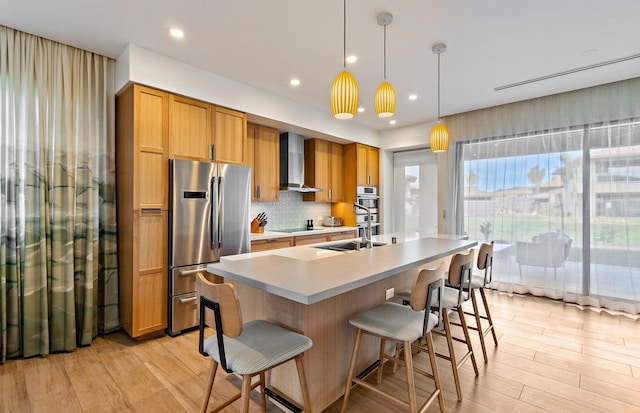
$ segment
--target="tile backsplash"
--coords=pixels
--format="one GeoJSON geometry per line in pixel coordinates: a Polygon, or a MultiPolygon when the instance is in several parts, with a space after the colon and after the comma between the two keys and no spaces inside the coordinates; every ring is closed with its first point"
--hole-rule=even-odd
{"type": "Polygon", "coordinates": [[[279,202],[252,202],[251,207],[251,217],[253,218],[261,212],[265,212],[268,222],[265,230],[270,231],[289,228],[299,228],[306,227],[307,219],[314,219],[314,226],[321,226],[322,222],[316,221],[321,217],[331,215],[331,206],[329,203],[313,202],[304,202],[302,199],[302,193],[291,191],[279,191],[279,202]]]}

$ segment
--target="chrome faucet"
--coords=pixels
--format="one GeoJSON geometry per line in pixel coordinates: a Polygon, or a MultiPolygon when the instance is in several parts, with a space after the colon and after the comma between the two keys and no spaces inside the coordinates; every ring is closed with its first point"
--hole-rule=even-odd
{"type": "Polygon", "coordinates": [[[368,248],[369,249],[373,247],[372,242],[372,238],[371,217],[371,213],[369,208],[363,205],[356,203],[354,203],[354,207],[356,207],[365,210],[367,214],[367,228],[365,232],[362,237],[362,242],[366,244],[366,248],[368,248]]]}

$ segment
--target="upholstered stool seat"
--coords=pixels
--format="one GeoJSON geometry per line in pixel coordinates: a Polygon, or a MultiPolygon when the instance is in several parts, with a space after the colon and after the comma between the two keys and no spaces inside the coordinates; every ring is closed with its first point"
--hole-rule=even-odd
{"type": "MultiPolygon", "coordinates": [[[[271,368],[289,360],[312,347],[312,341],[307,337],[263,320],[255,320],[244,324],[241,335],[233,339],[224,337],[224,344],[227,367],[235,373],[242,375],[248,374],[252,375],[271,368]]],[[[204,351],[217,362],[221,362],[218,348],[217,337],[213,335],[204,340],[204,351]]]]}
{"type": "MultiPolygon", "coordinates": [[[[457,308],[459,300],[463,301],[467,301],[468,297],[468,293],[464,291],[460,294],[460,291],[457,289],[445,286],[443,290],[442,307],[448,309],[457,308]]],[[[439,304],[437,300],[433,304],[435,307],[439,304]]]]}
{"type": "MultiPolygon", "coordinates": [[[[424,320],[424,311],[417,312],[406,306],[397,303],[387,302],[373,309],[357,315],[349,320],[350,324],[356,327],[378,335],[383,335],[392,340],[404,341],[408,341],[412,342],[422,337],[424,320]]],[[[432,330],[438,323],[438,316],[432,313],[428,313],[427,329],[432,330]]]]}

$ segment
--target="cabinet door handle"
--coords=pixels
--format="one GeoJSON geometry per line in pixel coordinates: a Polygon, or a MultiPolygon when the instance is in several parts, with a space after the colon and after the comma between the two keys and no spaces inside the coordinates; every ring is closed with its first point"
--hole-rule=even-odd
{"type": "Polygon", "coordinates": [[[332,189],[329,189],[329,200],[332,200],[332,189]]]}
{"type": "Polygon", "coordinates": [[[258,186],[260,185],[256,186],[256,197],[258,200],[261,196],[260,195],[260,186],[258,186]]]}
{"type": "Polygon", "coordinates": [[[197,296],[192,296],[194,297],[184,298],[179,298],[179,302],[181,303],[185,303],[192,302],[197,300],[197,296]]]}
{"type": "Polygon", "coordinates": [[[161,208],[153,207],[144,207],[140,209],[142,213],[158,213],[162,212],[162,210],[161,208]]]}
{"type": "Polygon", "coordinates": [[[210,160],[214,160],[215,159],[214,154],[215,156],[214,144],[210,144],[209,147],[209,158],[210,160]]]}

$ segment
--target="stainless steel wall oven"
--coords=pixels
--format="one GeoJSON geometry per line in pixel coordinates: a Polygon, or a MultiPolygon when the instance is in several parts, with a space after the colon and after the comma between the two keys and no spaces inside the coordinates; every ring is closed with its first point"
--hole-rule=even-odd
{"type": "MultiPolygon", "coordinates": [[[[356,195],[356,203],[369,208],[371,215],[371,219],[372,235],[376,235],[379,234],[380,223],[379,216],[379,207],[380,199],[377,187],[365,186],[357,186],[356,195]]],[[[358,236],[363,236],[368,226],[368,217],[365,211],[361,209],[355,208],[356,218],[356,226],[358,229],[358,236]]]]}

